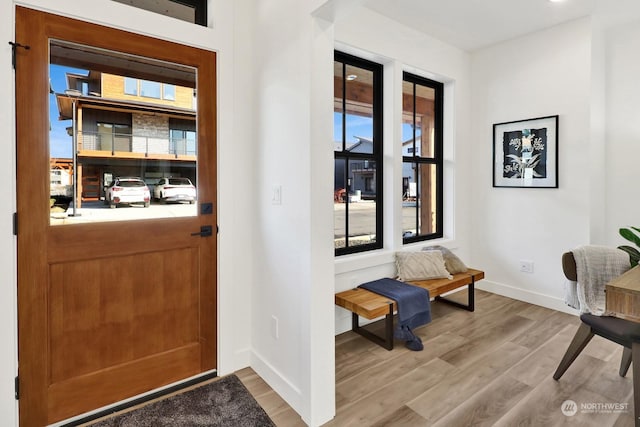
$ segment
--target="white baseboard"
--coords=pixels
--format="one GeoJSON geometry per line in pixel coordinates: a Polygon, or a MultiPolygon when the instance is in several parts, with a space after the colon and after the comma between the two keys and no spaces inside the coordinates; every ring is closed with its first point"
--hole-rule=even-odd
{"type": "Polygon", "coordinates": [[[525,290],[508,285],[490,281],[485,279],[475,284],[475,288],[514,299],[566,313],[574,315],[579,315],[578,311],[567,306],[562,298],[525,290]]]}
{"type": "Polygon", "coordinates": [[[283,376],[280,372],[271,365],[259,354],[253,349],[250,356],[251,361],[250,365],[253,370],[281,397],[299,414],[304,413],[302,394],[300,390],[283,376]]]}
{"type": "Polygon", "coordinates": [[[251,351],[249,347],[241,349],[237,349],[233,351],[224,352],[221,350],[218,355],[218,364],[217,369],[220,376],[225,376],[250,366],[251,356],[251,351]]]}

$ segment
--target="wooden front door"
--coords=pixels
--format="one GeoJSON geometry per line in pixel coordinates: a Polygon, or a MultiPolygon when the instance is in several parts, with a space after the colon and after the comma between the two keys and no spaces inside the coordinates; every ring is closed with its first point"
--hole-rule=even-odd
{"type": "MultiPolygon", "coordinates": [[[[16,49],[17,204],[18,242],[18,335],[20,398],[20,426],[42,426],[96,409],[201,373],[215,370],[217,349],[216,321],[216,58],[215,53],[20,7],[16,8],[16,42],[29,47],[16,49]],[[197,204],[161,204],[120,206],[113,210],[99,201],[83,203],[76,216],[67,215],[62,207],[54,216],[51,199],[50,148],[50,96],[49,63],[55,45],[60,62],[68,61],[78,68],[97,69],[104,74],[127,75],[126,66],[131,65],[130,77],[152,83],[166,72],[166,86],[190,86],[189,77],[180,78],[183,66],[194,69],[193,90],[189,96],[196,101],[197,121],[197,159],[159,152],[172,146],[155,135],[155,139],[140,137],[145,153],[135,153],[103,153],[95,151],[91,159],[78,158],[78,172],[85,160],[113,172],[126,169],[148,177],[179,173],[197,180],[197,204]],[[154,208],[172,210],[170,214],[153,217],[154,208]],[[96,59],[104,51],[114,59],[96,59]],[[86,58],[73,57],[78,52],[86,52],[86,58]],[[199,233],[211,225],[212,234],[199,233]],[[187,175],[188,164],[196,168],[187,175]]],[[[95,101],[104,107],[109,102],[106,93],[92,92],[93,79],[86,93],[74,94],[74,100],[95,101]]],[[[130,106],[121,100],[114,109],[131,115],[130,106]]],[[[143,112],[149,120],[158,115],[153,104],[143,112]]],[[[170,113],[182,117],[189,114],[190,109],[176,108],[170,113]]]]}

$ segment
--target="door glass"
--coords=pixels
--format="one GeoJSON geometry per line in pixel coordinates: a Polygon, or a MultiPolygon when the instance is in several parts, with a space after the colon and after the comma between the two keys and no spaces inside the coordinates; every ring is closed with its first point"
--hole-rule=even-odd
{"type": "Polygon", "coordinates": [[[60,41],[52,40],[50,44],[50,94],[49,98],[50,124],[49,144],[50,154],[50,225],[110,221],[197,216],[197,117],[194,99],[196,91],[196,70],[191,67],[60,41]]]}

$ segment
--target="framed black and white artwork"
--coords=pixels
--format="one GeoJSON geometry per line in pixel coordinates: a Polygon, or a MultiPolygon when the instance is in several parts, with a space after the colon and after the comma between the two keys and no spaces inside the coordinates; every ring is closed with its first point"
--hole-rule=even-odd
{"type": "Polygon", "coordinates": [[[558,188],[558,115],[493,124],[493,187],[502,187],[558,188]]]}

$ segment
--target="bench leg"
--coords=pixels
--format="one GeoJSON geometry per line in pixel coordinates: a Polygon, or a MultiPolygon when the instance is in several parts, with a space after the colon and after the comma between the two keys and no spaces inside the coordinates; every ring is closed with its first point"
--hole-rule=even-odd
{"type": "Polygon", "coordinates": [[[359,326],[359,316],[354,312],[352,312],[352,331],[364,337],[388,350],[392,350],[394,343],[393,331],[394,327],[393,310],[393,301],[389,305],[389,312],[385,317],[385,336],[381,337],[359,326]]]}
{"type": "Polygon", "coordinates": [[[475,281],[472,276],[471,282],[468,286],[468,304],[462,304],[458,302],[450,300],[446,298],[439,296],[435,296],[435,300],[444,302],[451,305],[473,312],[475,309],[474,289],[475,281]]]}

